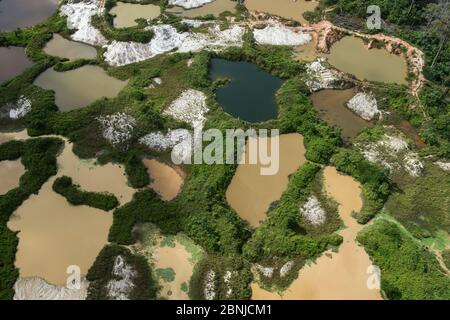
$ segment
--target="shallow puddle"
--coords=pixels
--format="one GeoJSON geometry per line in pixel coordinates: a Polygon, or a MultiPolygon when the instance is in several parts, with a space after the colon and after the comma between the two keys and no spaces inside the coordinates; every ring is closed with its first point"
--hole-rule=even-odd
{"type": "Polygon", "coordinates": [[[407,84],[406,78],[407,74],[407,64],[404,58],[400,56],[388,53],[385,49],[380,49],[374,48],[369,50],[365,45],[362,39],[355,37],[347,36],[334,44],[331,48],[330,54],[328,55],[328,61],[335,67],[347,73],[355,75],[357,79],[389,83],[407,84]]]}
{"type": "Polygon", "coordinates": [[[45,45],[44,51],[49,55],[65,58],[70,60],[83,59],[95,59],[97,55],[97,51],[94,47],[81,43],[73,41],[68,40],[64,38],[58,34],[54,34],[52,39],[45,45]]]}
{"type": "Polygon", "coordinates": [[[115,6],[110,10],[110,14],[115,15],[114,22],[114,27],[118,28],[122,28],[131,27],[138,25],[135,20],[140,18],[147,19],[154,19],[160,15],[160,6],[151,4],[140,5],[142,4],[129,3],[117,2],[116,6],[115,6]]]}
{"type": "Polygon", "coordinates": [[[58,4],[58,0],[0,0],[0,31],[12,31],[16,29],[29,27],[35,25],[44,21],[56,11],[58,4]]]}
{"type": "Polygon", "coordinates": [[[187,9],[180,7],[176,6],[172,8],[167,9],[168,12],[188,18],[192,18],[199,17],[207,15],[213,15],[217,17],[222,13],[227,11],[231,12],[235,11],[236,2],[229,0],[216,0],[206,4],[200,7],[191,9],[187,9]]]}
{"type": "Polygon", "coordinates": [[[68,111],[84,107],[103,97],[112,98],[116,96],[125,86],[128,82],[119,80],[110,76],[101,68],[96,66],[87,65],[77,69],[64,72],[57,72],[52,68],[48,69],[35,80],[34,84],[48,90],[55,90],[55,102],[61,111],[68,111]]]}
{"type": "Polygon", "coordinates": [[[318,111],[321,118],[332,126],[338,127],[342,130],[342,134],[344,141],[349,142],[359,134],[364,128],[373,127],[372,123],[361,118],[346,107],[346,103],[355,95],[356,91],[355,89],[340,90],[327,89],[316,92],[311,95],[311,99],[313,103],[314,108],[318,111]]]}
{"type": "MultiPolygon", "coordinates": [[[[297,170],[300,166],[306,162],[305,155],[305,148],[303,142],[303,137],[299,134],[288,134],[279,136],[279,170],[277,174],[273,175],[261,175],[260,171],[261,163],[255,165],[247,164],[240,164],[226,192],[226,197],[229,204],[239,215],[244,220],[248,222],[251,226],[256,228],[267,216],[267,212],[271,204],[280,199],[281,195],[287,188],[289,180],[289,176],[297,170]]],[[[249,144],[247,143],[245,149],[247,153],[249,149],[249,144]]]]}
{"type": "MultiPolygon", "coordinates": [[[[45,183],[37,195],[33,195],[20,206],[11,217],[7,227],[14,231],[20,231],[18,235],[19,241],[15,264],[19,269],[20,277],[40,277],[53,284],[65,284],[67,277],[66,270],[68,266],[75,265],[79,266],[82,274],[86,274],[99,252],[107,242],[107,238],[112,221],[112,213],[85,206],[71,206],[65,198],[52,191],[52,184],[57,177],[53,177],[45,183]]],[[[83,190],[102,192],[107,191],[115,194],[122,204],[131,200],[134,190],[127,186],[127,180],[123,169],[117,165],[109,164],[101,167],[95,166],[92,160],[81,160],[72,153],[72,145],[66,141],[66,146],[63,151],[58,157],[58,176],[66,175],[73,178],[74,183],[79,184],[83,190]]]]}
{"type": "Polygon", "coordinates": [[[371,275],[368,270],[372,264],[364,249],[355,242],[356,236],[363,226],[358,224],[351,216],[353,211],[360,211],[362,207],[361,190],[360,184],[351,177],[341,174],[333,167],[325,167],[324,172],[324,182],[327,193],[339,203],[339,215],[347,228],[340,232],[344,239],[337,253],[331,251],[327,251],[313,263],[301,269],[298,277],[282,295],[264,290],[256,283],[252,284],[253,295],[251,299],[258,300],[275,299],[300,300],[338,299],[377,300],[381,299],[380,291],[376,289],[369,289],[367,285],[368,280],[371,275]]]}
{"type": "Polygon", "coordinates": [[[27,69],[32,66],[32,62],[28,58],[25,53],[25,49],[21,47],[0,47],[0,84],[5,81],[11,79],[20,74],[27,69]]]}
{"type": "Polygon", "coordinates": [[[168,201],[173,200],[177,196],[181,189],[183,182],[183,174],[181,170],[176,170],[169,166],[154,159],[145,159],[143,164],[147,167],[151,182],[150,187],[160,194],[162,199],[168,201]]]}
{"type": "Polygon", "coordinates": [[[304,17],[303,18],[303,13],[310,11],[314,11],[318,4],[316,1],[296,0],[297,1],[291,0],[245,0],[245,6],[251,11],[265,12],[266,13],[279,16],[288,19],[297,21],[303,24],[307,24],[308,23],[304,17]]]}

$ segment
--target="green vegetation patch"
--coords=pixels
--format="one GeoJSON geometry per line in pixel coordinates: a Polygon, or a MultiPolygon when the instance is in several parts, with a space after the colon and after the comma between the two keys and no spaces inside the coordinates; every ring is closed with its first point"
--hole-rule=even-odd
{"type": "Polygon", "coordinates": [[[181,285],[180,289],[184,292],[188,293],[187,292],[189,291],[189,287],[188,283],[184,282],[181,284],[181,285]]]}
{"type": "Polygon", "coordinates": [[[204,254],[204,252],[202,248],[194,243],[189,237],[184,234],[177,234],[176,239],[181,245],[185,247],[187,251],[191,256],[190,261],[192,265],[194,265],[199,261],[200,261],[204,254]]]}
{"type": "Polygon", "coordinates": [[[80,190],[79,186],[72,183],[72,178],[65,176],[56,179],[53,184],[53,190],[57,193],[63,196],[67,199],[70,204],[75,205],[85,205],[107,211],[111,210],[117,207],[119,203],[116,197],[112,194],[108,193],[88,192],[80,190]]]}
{"type": "Polygon", "coordinates": [[[112,280],[122,280],[121,277],[114,273],[113,267],[118,256],[120,256],[124,259],[124,263],[127,267],[131,267],[135,273],[131,280],[134,285],[126,296],[131,300],[144,300],[155,299],[157,294],[158,288],[157,281],[153,278],[151,270],[146,260],[142,255],[132,254],[128,248],[112,244],[104,247],[99,254],[91,268],[90,268],[86,277],[90,284],[87,299],[92,300],[109,300],[111,298],[108,292],[108,283],[112,280]]]}
{"type": "Polygon", "coordinates": [[[343,223],[339,215],[338,208],[338,203],[332,198],[328,195],[325,189],[323,171],[323,169],[316,177],[312,185],[312,190],[311,195],[316,197],[321,207],[326,213],[326,218],[324,223],[319,225],[313,225],[308,221],[300,214],[298,224],[303,233],[316,236],[319,235],[330,234],[337,231],[343,227],[343,223]]]}
{"type": "Polygon", "coordinates": [[[301,256],[292,259],[273,257],[270,259],[265,259],[261,261],[253,267],[253,272],[257,281],[262,289],[272,292],[283,292],[290,287],[293,281],[298,278],[300,269],[304,267],[308,260],[301,256]],[[266,271],[262,270],[266,269],[266,271]]]}
{"type": "Polygon", "coordinates": [[[450,249],[447,249],[442,252],[442,258],[444,263],[448,270],[449,268],[450,270],[450,249]]]}
{"type": "Polygon", "coordinates": [[[407,233],[401,230],[399,226],[392,222],[383,219],[379,219],[361,231],[357,237],[358,242],[364,245],[366,251],[372,258],[375,264],[381,268],[381,288],[388,299],[411,299],[415,300],[426,299],[450,299],[450,279],[441,268],[436,258],[426,247],[422,245],[407,233]]]}
{"type": "Polygon", "coordinates": [[[440,230],[450,234],[450,174],[444,171],[432,164],[427,163],[423,175],[415,179],[409,184],[394,192],[387,203],[387,211],[407,228],[414,236],[422,239],[427,238],[433,238],[437,237],[440,230]]]}
{"type": "Polygon", "coordinates": [[[171,268],[159,268],[155,270],[156,274],[159,278],[161,278],[166,282],[173,282],[175,279],[176,274],[174,270],[171,268]]]}
{"type": "Polygon", "coordinates": [[[194,272],[189,284],[189,298],[195,300],[203,300],[207,298],[217,300],[249,299],[251,296],[251,291],[250,284],[252,279],[252,275],[250,269],[250,264],[240,255],[233,255],[228,256],[210,255],[205,255],[199,263],[194,268],[194,272]]]}
{"type": "Polygon", "coordinates": [[[173,248],[176,246],[175,239],[175,237],[171,235],[164,237],[160,244],[161,247],[163,247],[167,246],[173,248]]]}

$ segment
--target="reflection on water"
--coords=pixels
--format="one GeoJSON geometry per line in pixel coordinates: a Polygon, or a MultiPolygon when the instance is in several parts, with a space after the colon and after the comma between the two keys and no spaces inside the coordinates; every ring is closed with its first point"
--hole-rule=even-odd
{"type": "Polygon", "coordinates": [[[314,11],[318,4],[316,1],[296,0],[297,1],[291,0],[245,0],[245,5],[250,11],[254,11],[263,12],[279,16],[288,19],[297,21],[303,24],[307,24],[308,23],[304,17],[303,18],[303,13],[310,11],[314,11]]]}
{"type": "Polygon", "coordinates": [[[0,0],[0,31],[12,31],[19,28],[24,28],[32,26],[42,22],[52,15],[56,11],[58,4],[58,0],[0,0]]]}
{"type": "Polygon", "coordinates": [[[58,34],[54,34],[52,39],[45,45],[44,51],[49,55],[65,58],[70,60],[83,59],[92,59],[96,58],[97,52],[95,48],[91,46],[81,43],[73,41],[68,40],[64,38],[58,34]]]}
{"type": "Polygon", "coordinates": [[[363,227],[351,217],[352,211],[360,211],[362,207],[361,190],[360,184],[351,177],[342,175],[333,167],[326,167],[324,171],[324,182],[327,193],[339,203],[339,215],[347,228],[340,232],[344,240],[337,253],[330,251],[320,257],[312,264],[300,269],[299,276],[285,292],[281,295],[263,290],[257,283],[252,283],[252,299],[257,300],[275,299],[298,300],[345,299],[378,300],[382,298],[378,289],[369,289],[366,284],[370,275],[366,272],[372,264],[363,247],[359,246],[355,240],[358,233],[363,227]]]}
{"type": "Polygon", "coordinates": [[[117,28],[123,28],[136,26],[137,24],[136,20],[140,18],[149,19],[154,19],[160,15],[160,9],[159,5],[146,4],[145,5],[130,3],[117,2],[116,6],[115,6],[110,10],[110,14],[115,15],[114,22],[114,26],[117,28]]]}
{"type": "Polygon", "coordinates": [[[230,61],[222,59],[212,59],[210,69],[210,77],[214,80],[222,78],[230,79],[229,83],[217,89],[216,94],[217,100],[227,113],[249,122],[257,122],[264,121],[276,118],[277,114],[276,93],[280,87],[282,82],[279,78],[273,76],[269,73],[262,70],[252,63],[230,61]]]}
{"type": "Polygon", "coordinates": [[[227,11],[231,12],[235,11],[236,2],[229,0],[216,0],[206,4],[200,7],[191,9],[187,9],[180,7],[176,6],[172,8],[167,9],[168,12],[185,17],[189,18],[193,18],[208,15],[213,15],[217,17],[222,13],[227,11]]]}
{"type": "Polygon", "coordinates": [[[316,110],[318,111],[321,118],[332,126],[336,126],[342,130],[342,135],[345,141],[349,142],[354,138],[365,128],[374,126],[374,125],[358,116],[346,107],[346,103],[355,95],[356,89],[338,90],[327,89],[316,92],[311,95],[311,99],[316,110]]]}
{"type": "Polygon", "coordinates": [[[335,67],[347,73],[355,75],[358,79],[362,80],[366,79],[370,81],[386,82],[387,83],[392,82],[400,84],[407,84],[406,78],[407,72],[407,64],[404,58],[400,56],[388,53],[385,49],[379,49],[375,48],[368,50],[361,38],[347,36],[335,43],[331,48],[330,54],[328,56],[328,61],[335,67]]]}
{"type": "Polygon", "coordinates": [[[52,68],[48,69],[35,80],[34,84],[48,90],[54,90],[56,105],[63,111],[68,111],[80,108],[88,105],[102,97],[112,98],[116,96],[122,88],[126,85],[127,81],[122,81],[109,76],[101,67],[87,65],[77,69],[64,72],[57,72],[52,68]]]}
{"type": "MultiPolygon", "coordinates": [[[[284,135],[280,135],[279,164],[279,170],[277,174],[273,175],[260,175],[260,169],[262,166],[260,163],[255,165],[247,164],[240,164],[226,192],[226,197],[229,204],[239,215],[242,219],[247,221],[251,226],[256,228],[267,216],[266,213],[273,202],[279,200],[282,194],[287,188],[289,175],[295,172],[300,166],[306,162],[305,155],[305,148],[303,142],[303,137],[299,134],[288,134],[284,135]]],[[[249,144],[247,143],[245,149],[248,155],[249,144]]],[[[270,143],[271,139],[269,137],[268,149],[270,150],[270,143]]]]}
{"type": "MultiPolygon", "coordinates": [[[[67,277],[66,268],[71,265],[79,265],[82,274],[86,274],[99,252],[106,243],[109,230],[112,223],[112,213],[84,206],[71,206],[65,198],[52,191],[52,184],[57,177],[53,177],[45,183],[37,195],[33,195],[20,206],[11,217],[7,227],[14,231],[20,231],[18,235],[19,241],[15,264],[19,269],[21,277],[38,276],[53,284],[65,284],[67,277]]],[[[134,190],[127,186],[127,181],[122,168],[117,165],[109,164],[102,166],[95,166],[92,160],[81,160],[72,153],[72,145],[66,141],[66,146],[63,151],[58,157],[58,176],[66,175],[72,177],[75,183],[80,185],[83,190],[100,192],[107,191],[115,194],[122,204],[131,200],[134,190]]]]}
{"type": "Polygon", "coordinates": [[[32,62],[28,59],[25,53],[25,49],[21,47],[0,47],[0,84],[5,81],[13,78],[32,66],[32,62]]]}

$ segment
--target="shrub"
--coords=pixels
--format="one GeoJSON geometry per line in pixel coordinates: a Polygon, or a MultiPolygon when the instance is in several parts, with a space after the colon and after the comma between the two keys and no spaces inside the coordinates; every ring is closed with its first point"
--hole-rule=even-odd
{"type": "Polygon", "coordinates": [[[108,193],[101,193],[81,191],[77,185],[74,185],[71,178],[66,176],[55,179],[52,187],[55,192],[63,196],[67,199],[70,204],[75,205],[85,205],[103,210],[108,211],[113,209],[119,205],[117,198],[113,195],[108,193]]]}

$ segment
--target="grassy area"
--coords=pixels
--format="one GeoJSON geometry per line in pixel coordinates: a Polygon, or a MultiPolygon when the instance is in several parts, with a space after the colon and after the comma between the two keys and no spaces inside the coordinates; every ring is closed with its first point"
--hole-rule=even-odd
{"type": "Polygon", "coordinates": [[[447,249],[442,252],[442,256],[444,263],[448,270],[449,269],[450,271],[450,249],[447,249]]]}
{"type": "Polygon", "coordinates": [[[155,270],[157,277],[161,278],[166,282],[173,282],[175,279],[175,275],[176,277],[175,271],[171,268],[164,268],[162,269],[160,268],[155,270]]]}
{"type": "Polygon", "coordinates": [[[381,270],[381,288],[388,299],[404,299],[408,300],[425,299],[450,299],[450,279],[441,268],[434,254],[430,253],[427,248],[422,245],[401,229],[397,224],[384,219],[377,219],[374,223],[368,226],[361,231],[357,238],[358,242],[362,244],[375,263],[381,270]]]}
{"type": "Polygon", "coordinates": [[[417,238],[426,239],[429,243],[434,242],[440,247],[449,242],[448,233],[450,233],[450,197],[450,175],[431,163],[427,163],[423,175],[415,179],[410,183],[402,187],[394,192],[387,203],[386,210],[401,223],[417,238]]]}

